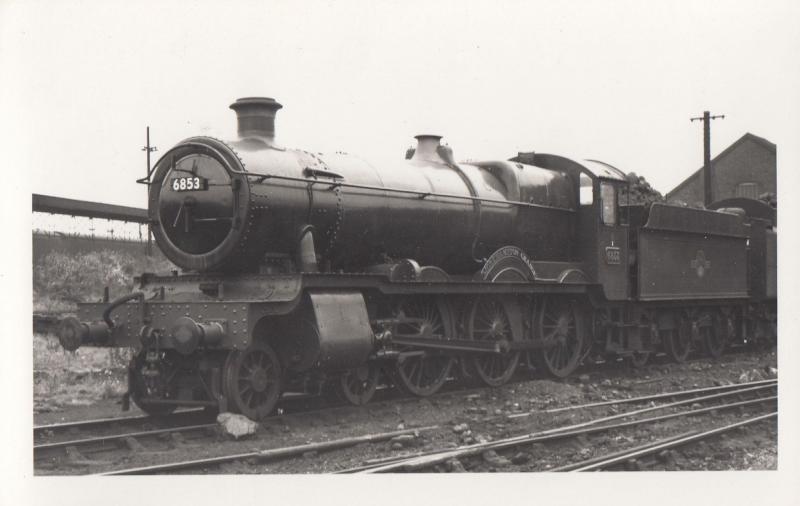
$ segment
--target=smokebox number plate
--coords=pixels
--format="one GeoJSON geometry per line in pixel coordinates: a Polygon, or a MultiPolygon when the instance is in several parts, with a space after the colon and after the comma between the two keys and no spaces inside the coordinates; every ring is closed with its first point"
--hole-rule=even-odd
{"type": "Polygon", "coordinates": [[[207,190],[208,186],[207,179],[197,176],[191,177],[181,177],[172,179],[171,186],[172,190],[177,192],[184,191],[188,191],[207,190]]]}

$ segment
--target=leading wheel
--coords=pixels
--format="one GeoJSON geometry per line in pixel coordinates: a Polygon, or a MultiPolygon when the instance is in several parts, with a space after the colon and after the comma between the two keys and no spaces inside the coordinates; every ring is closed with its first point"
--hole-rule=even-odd
{"type": "MultiPolygon", "coordinates": [[[[507,345],[512,342],[512,333],[506,305],[498,297],[486,296],[481,296],[474,301],[469,312],[468,325],[468,336],[470,340],[501,342],[507,345]]],[[[497,387],[507,382],[515,371],[521,354],[517,352],[491,353],[484,353],[474,356],[471,361],[473,368],[480,379],[488,386],[497,387]]]]}
{"type": "Polygon", "coordinates": [[[259,342],[255,342],[248,349],[231,351],[226,360],[223,373],[223,390],[229,404],[229,408],[254,420],[264,419],[273,410],[279,399],[282,387],[282,371],[277,355],[269,345],[259,342]]]}
{"type": "Polygon", "coordinates": [[[376,365],[369,363],[348,371],[341,376],[337,382],[338,392],[342,399],[354,405],[363,405],[368,403],[373,397],[377,387],[380,369],[376,365]]]}
{"type": "MultiPolygon", "coordinates": [[[[446,382],[453,364],[453,358],[434,350],[416,350],[412,347],[401,347],[401,355],[390,376],[396,384],[413,395],[428,396],[438,391],[446,382]]],[[[453,335],[451,314],[445,302],[433,297],[417,297],[413,299],[404,299],[395,307],[395,316],[398,322],[395,332],[396,336],[430,339],[447,339],[453,335]]]]}
{"type": "Polygon", "coordinates": [[[583,347],[583,326],[580,314],[572,302],[566,299],[558,298],[544,298],[541,304],[536,319],[536,331],[541,339],[549,345],[539,353],[539,363],[549,374],[561,378],[568,376],[578,367],[583,347]]]}

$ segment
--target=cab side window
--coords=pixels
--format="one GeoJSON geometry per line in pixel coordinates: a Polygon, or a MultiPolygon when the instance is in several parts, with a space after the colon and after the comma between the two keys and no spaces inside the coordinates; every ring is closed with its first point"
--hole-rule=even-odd
{"type": "Polygon", "coordinates": [[[580,205],[591,205],[593,202],[593,183],[591,179],[585,174],[581,172],[579,182],[579,197],[580,205]]]}
{"type": "Polygon", "coordinates": [[[617,197],[615,188],[612,184],[606,183],[601,183],[600,188],[600,193],[602,208],[602,220],[605,225],[615,225],[617,222],[617,197]]]}

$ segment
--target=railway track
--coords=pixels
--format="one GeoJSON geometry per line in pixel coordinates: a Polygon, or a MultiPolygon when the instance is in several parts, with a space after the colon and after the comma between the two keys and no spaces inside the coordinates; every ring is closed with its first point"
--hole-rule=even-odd
{"type": "MultiPolygon", "coordinates": [[[[88,435],[96,435],[98,440],[104,437],[114,438],[127,433],[119,431],[126,429],[132,432],[143,432],[143,427],[151,426],[155,430],[168,429],[179,430],[184,426],[188,427],[213,421],[216,415],[198,408],[177,411],[169,415],[153,416],[144,414],[140,415],[115,417],[38,425],[33,427],[34,443],[67,443],[84,439],[92,439],[88,435]],[[83,434],[87,436],[76,439],[83,434]]],[[[262,420],[263,425],[292,416],[307,416],[316,413],[356,409],[357,407],[337,399],[300,394],[285,394],[278,409],[278,414],[269,416],[262,420]]],[[[401,403],[413,403],[419,401],[418,397],[403,394],[394,389],[382,387],[384,399],[370,404],[371,407],[401,403]]],[[[444,389],[430,398],[452,398],[476,392],[484,391],[486,387],[462,389],[444,389]]]]}
{"type": "MultiPolygon", "coordinates": [[[[428,469],[451,459],[468,457],[481,454],[489,450],[502,450],[522,445],[556,440],[656,423],[679,417],[693,416],[737,408],[744,409],[773,402],[777,398],[770,393],[777,387],[777,381],[761,381],[740,385],[687,390],[538,411],[538,414],[556,413],[562,410],[590,410],[609,405],[639,404],[678,398],[682,400],[636,409],[615,415],[596,418],[586,422],[494,442],[489,445],[483,444],[378,460],[345,472],[404,472],[428,469]],[[652,411],[667,410],[700,403],[712,405],[644,419],[629,419],[652,411]]],[[[224,441],[215,423],[175,425],[149,430],[122,432],[100,436],[39,444],[34,447],[35,462],[39,468],[64,466],[84,471],[102,467],[112,467],[136,454],[140,457],[158,453],[159,459],[168,456],[169,451],[187,444],[211,443],[224,441]]],[[[438,430],[440,426],[435,425],[321,442],[212,456],[189,460],[115,469],[101,474],[154,474],[206,470],[228,463],[240,461],[261,462],[298,457],[311,452],[332,451],[364,443],[371,443],[390,440],[398,436],[438,430]]],[[[499,418],[521,418],[531,413],[520,413],[499,418]]]]}
{"type": "Polygon", "coordinates": [[[725,425],[709,430],[698,432],[690,432],[652,442],[644,445],[603,456],[554,469],[551,471],[558,472],[568,471],[577,472],[594,471],[612,469],[621,465],[638,467],[637,460],[646,457],[711,438],[730,431],[771,419],[777,419],[777,410],[769,413],[745,419],[745,420],[725,425]]]}
{"type": "MultiPolygon", "coordinates": [[[[132,431],[140,431],[143,427],[162,428],[176,428],[214,421],[217,413],[213,411],[206,411],[202,408],[188,408],[176,411],[170,414],[154,416],[146,414],[64,422],[60,423],[38,425],[33,427],[34,442],[53,442],[68,437],[74,437],[80,434],[88,434],[95,435],[118,431],[127,428],[132,431]]],[[[280,413],[300,413],[310,411],[319,411],[321,408],[313,403],[315,396],[288,393],[284,395],[280,405],[280,413]]],[[[275,419],[277,415],[267,419],[275,419]]]]}
{"type": "Polygon", "coordinates": [[[199,409],[193,409],[179,411],[167,416],[156,417],[147,415],[139,415],[74,421],[33,426],[34,443],[51,442],[85,433],[102,433],[110,431],[118,431],[126,428],[137,429],[149,425],[160,428],[176,427],[198,423],[202,421],[213,420],[213,417],[199,409]]]}
{"type": "MultiPolygon", "coordinates": [[[[589,421],[485,443],[474,444],[452,449],[443,449],[377,460],[358,467],[342,471],[346,473],[421,472],[451,461],[484,455],[488,452],[506,451],[529,445],[572,439],[594,434],[656,424],[669,420],[718,413],[725,410],[740,409],[777,402],[777,394],[765,396],[759,394],[777,389],[777,382],[774,382],[691,398],[684,400],[593,419],[589,421]],[[607,422],[634,417],[649,412],[727,399],[735,397],[735,401],[651,417],[611,423],[607,422]],[[743,396],[751,396],[755,398],[741,401],[743,396]]],[[[672,443],[676,446],[696,441],[777,415],[772,413],[745,423],[732,424],[710,431],[680,434],[672,438],[632,449],[609,457],[608,461],[627,455],[622,461],[627,461],[634,457],[645,450],[662,451],[672,443]]],[[[594,407],[598,404],[587,404],[576,408],[594,407]]],[[[653,399],[663,399],[662,395],[654,395],[653,399]]],[[[646,396],[635,400],[647,401],[646,396]]]]}
{"type": "Polygon", "coordinates": [[[202,469],[238,461],[259,461],[298,457],[311,452],[320,452],[352,447],[360,444],[386,441],[399,436],[410,435],[437,429],[440,427],[435,425],[410,429],[338,439],[319,443],[298,445],[293,446],[211,457],[207,458],[111,471],[97,474],[105,476],[116,475],[144,475],[161,474],[179,471],[202,469]]]}
{"type": "Polygon", "coordinates": [[[213,440],[219,437],[218,426],[215,422],[206,424],[172,427],[168,428],[117,434],[74,440],[40,444],[34,446],[34,460],[41,465],[48,461],[52,464],[59,465],[64,462],[58,457],[66,457],[66,465],[79,466],[110,463],[110,461],[98,460],[92,458],[101,453],[122,450],[132,452],[157,452],[199,440],[213,440]]]}

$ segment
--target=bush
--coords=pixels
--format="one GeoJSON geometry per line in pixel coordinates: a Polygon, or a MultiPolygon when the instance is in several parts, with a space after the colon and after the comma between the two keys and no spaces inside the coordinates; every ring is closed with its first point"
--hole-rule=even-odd
{"type": "Polygon", "coordinates": [[[73,310],[77,302],[95,301],[101,299],[104,287],[108,286],[113,297],[130,292],[133,287],[133,277],[143,272],[164,272],[174,267],[169,262],[151,257],[136,256],[126,253],[108,250],[68,254],[58,252],[51,252],[34,265],[33,274],[34,308],[39,311],[58,312],[73,310]]]}

